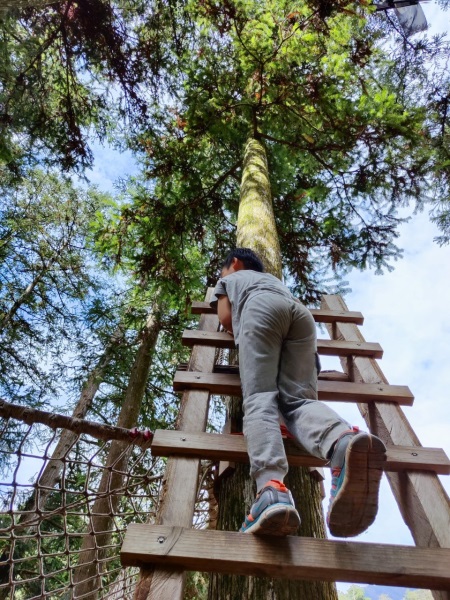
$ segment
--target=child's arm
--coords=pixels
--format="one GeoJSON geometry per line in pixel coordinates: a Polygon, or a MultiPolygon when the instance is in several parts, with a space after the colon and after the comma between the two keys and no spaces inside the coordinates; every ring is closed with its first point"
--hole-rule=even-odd
{"type": "Polygon", "coordinates": [[[232,315],[231,304],[227,295],[222,295],[218,297],[217,312],[219,320],[222,325],[228,332],[232,333],[232,315]]]}

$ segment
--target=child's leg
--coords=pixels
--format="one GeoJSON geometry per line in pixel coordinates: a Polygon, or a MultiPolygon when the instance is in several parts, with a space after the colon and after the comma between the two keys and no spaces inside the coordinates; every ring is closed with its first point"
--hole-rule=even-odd
{"type": "Polygon", "coordinates": [[[316,400],[316,379],[314,355],[315,347],[315,328],[312,318],[308,318],[303,307],[294,308],[294,316],[291,329],[282,347],[279,376],[280,408],[288,428],[302,446],[313,455],[323,458],[331,458],[332,482],[332,490],[327,520],[332,534],[338,536],[347,537],[356,535],[364,531],[374,520],[377,512],[379,484],[382,476],[382,465],[385,458],[385,448],[382,441],[368,433],[353,431],[350,425],[325,404],[316,400]]]}
{"type": "Polygon", "coordinates": [[[283,336],[289,327],[289,314],[286,310],[287,302],[277,296],[265,294],[248,301],[242,316],[239,350],[239,364],[243,395],[244,419],[244,433],[246,438],[252,476],[256,481],[258,491],[271,479],[283,480],[288,468],[279,422],[278,391],[277,383],[279,362],[283,336]],[[275,317],[272,310],[268,310],[268,304],[273,297],[276,304],[282,303],[275,317]]]}
{"type": "Polygon", "coordinates": [[[276,317],[273,313],[274,307],[268,310],[271,298],[265,295],[249,301],[243,315],[240,337],[239,357],[244,409],[244,427],[251,468],[251,474],[256,481],[258,494],[241,528],[241,532],[248,533],[279,535],[286,535],[295,533],[299,527],[300,519],[289,490],[283,485],[283,479],[288,469],[279,423],[277,377],[283,330],[289,327],[289,315],[286,311],[286,302],[275,296],[275,305],[281,301],[282,309],[276,317]]]}
{"type": "Polygon", "coordinates": [[[292,306],[292,319],[291,326],[283,342],[280,358],[280,364],[278,381],[279,397],[279,407],[288,428],[299,444],[309,453],[320,458],[327,458],[332,447],[341,434],[351,429],[351,425],[343,419],[332,409],[324,403],[317,401],[317,374],[315,358],[316,344],[316,329],[314,321],[309,311],[303,305],[297,304],[292,306]]]}

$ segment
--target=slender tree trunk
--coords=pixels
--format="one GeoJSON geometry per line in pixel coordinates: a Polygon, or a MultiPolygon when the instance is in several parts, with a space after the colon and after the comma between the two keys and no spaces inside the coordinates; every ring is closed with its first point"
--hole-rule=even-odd
{"type": "MultiPolygon", "coordinates": [[[[74,572],[74,598],[82,596],[84,600],[96,600],[101,586],[102,560],[106,555],[107,547],[110,542],[113,528],[114,516],[117,511],[121,496],[120,490],[123,485],[131,446],[125,442],[113,441],[105,465],[98,490],[98,494],[90,512],[91,516],[88,535],[84,537],[79,557],[79,563],[74,572]]],[[[153,352],[161,326],[160,321],[150,314],[143,332],[142,339],[131,373],[124,400],[117,423],[119,427],[130,428],[136,424],[139,414],[153,356],[153,352]]]]}
{"type": "MultiPolygon", "coordinates": [[[[53,492],[63,470],[67,454],[78,438],[78,433],[64,429],[51,456],[42,472],[37,479],[35,490],[27,501],[23,510],[29,514],[23,514],[18,523],[25,525],[28,521],[33,521],[39,512],[43,509],[48,498],[53,492]],[[29,513],[27,511],[38,511],[29,513]]],[[[88,411],[103,379],[104,372],[112,357],[117,346],[124,339],[124,328],[119,325],[110,340],[98,362],[83,386],[79,399],[71,417],[83,419],[88,411]]]]}
{"type": "MultiPolygon", "coordinates": [[[[281,278],[281,256],[272,205],[265,150],[259,140],[249,139],[245,149],[240,205],[237,228],[237,246],[251,248],[261,256],[267,271],[281,278]]],[[[337,600],[337,592],[334,584],[326,582],[291,581],[280,579],[271,579],[213,574],[210,579],[208,600],[337,600]]],[[[254,499],[256,491],[247,465],[237,465],[234,473],[220,483],[219,502],[218,529],[237,531],[254,499]]],[[[321,489],[319,483],[312,478],[307,468],[291,468],[285,482],[294,495],[302,520],[300,535],[311,537],[322,538],[326,537],[321,500],[321,489]]],[[[242,402],[232,398],[229,409],[229,418],[235,423],[242,423],[242,402]]]]}
{"type": "Polygon", "coordinates": [[[56,260],[56,256],[47,264],[43,264],[41,269],[34,279],[30,283],[22,293],[19,298],[15,301],[9,310],[2,318],[0,322],[0,332],[3,331],[10,322],[26,300],[30,297],[36,287],[45,275],[49,270],[56,260]]]}
{"type": "MultiPolygon", "coordinates": [[[[77,439],[79,434],[70,430],[64,429],[52,454],[42,472],[38,477],[35,485],[35,489],[27,500],[15,527],[18,532],[18,526],[32,528],[39,523],[41,511],[45,509],[45,505],[48,498],[52,494],[64,468],[66,455],[77,439]]],[[[72,414],[74,418],[85,418],[103,378],[103,373],[113,355],[115,347],[120,343],[124,335],[123,327],[119,326],[113,334],[98,363],[85,382],[78,401],[72,414]]],[[[0,572],[0,583],[7,583],[8,571],[0,572]]],[[[0,600],[9,595],[9,590],[0,590],[0,600]]],[[[9,552],[4,549],[5,556],[9,552]]]]}

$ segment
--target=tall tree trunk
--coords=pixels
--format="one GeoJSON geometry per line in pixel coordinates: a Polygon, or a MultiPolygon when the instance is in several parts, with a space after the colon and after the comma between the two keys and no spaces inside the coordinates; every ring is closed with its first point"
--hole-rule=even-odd
{"type": "Polygon", "coordinates": [[[17,312],[31,295],[36,287],[52,266],[56,261],[56,255],[46,265],[44,262],[38,273],[10,308],[7,313],[4,314],[0,322],[0,332],[4,330],[8,324],[12,321],[17,312]]]}
{"type": "MultiPolygon", "coordinates": [[[[261,256],[267,271],[281,278],[281,255],[272,204],[265,149],[258,140],[250,139],[245,148],[241,194],[237,228],[237,246],[251,248],[261,256]]],[[[337,600],[337,592],[334,584],[326,582],[288,581],[288,580],[213,574],[210,579],[208,600],[311,600],[337,600]]],[[[237,465],[233,474],[221,482],[218,501],[219,502],[218,529],[236,531],[240,528],[244,517],[253,502],[256,491],[247,465],[237,465]]],[[[291,467],[286,482],[294,497],[302,519],[300,535],[311,537],[322,538],[326,537],[321,500],[321,488],[319,483],[311,477],[308,469],[291,467]]],[[[229,408],[229,418],[235,423],[242,423],[242,402],[232,399],[229,408]]]]}
{"type": "MultiPolygon", "coordinates": [[[[91,509],[91,518],[88,535],[84,537],[79,557],[79,563],[74,571],[74,598],[82,596],[84,600],[95,600],[101,587],[102,559],[106,556],[107,547],[111,539],[114,520],[114,515],[117,511],[121,496],[119,491],[123,484],[131,446],[125,442],[113,441],[105,464],[98,490],[98,495],[91,509]]],[[[142,334],[142,339],[131,373],[124,400],[116,426],[130,428],[136,424],[140,410],[151,365],[154,349],[161,326],[160,321],[154,316],[150,314],[142,334]]]]}
{"type": "Polygon", "coordinates": [[[249,247],[261,257],[266,271],[281,279],[282,275],[282,268],[280,247],[273,209],[267,160],[265,149],[261,143],[257,140],[250,138],[247,143],[244,152],[243,170],[240,193],[240,199],[237,224],[237,247],[249,247]]]}

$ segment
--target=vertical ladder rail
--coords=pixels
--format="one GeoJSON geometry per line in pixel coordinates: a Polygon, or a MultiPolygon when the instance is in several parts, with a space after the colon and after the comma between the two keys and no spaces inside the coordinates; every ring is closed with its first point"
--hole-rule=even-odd
{"type": "MultiPolygon", "coordinates": [[[[450,548],[450,501],[437,475],[430,472],[406,471],[402,472],[386,472],[387,477],[403,518],[410,531],[417,546],[450,548]]],[[[422,446],[400,406],[392,404],[374,402],[369,404],[358,404],[359,409],[371,432],[377,435],[388,445],[422,446]]],[[[348,371],[352,381],[365,383],[389,383],[374,358],[354,357],[349,365],[347,359],[341,359],[344,370],[348,371]]],[[[335,323],[327,326],[331,339],[365,342],[364,338],[356,325],[347,323],[335,323]]],[[[341,297],[336,295],[325,295],[322,300],[322,307],[331,310],[347,310],[347,306],[341,297]]],[[[432,591],[434,600],[450,600],[450,592],[432,591]]]]}
{"type": "MultiPolygon", "coordinates": [[[[170,458],[167,462],[159,511],[157,520],[157,524],[191,528],[192,524],[198,485],[200,460],[196,459],[184,458],[170,458]]],[[[184,591],[185,573],[181,570],[145,567],[141,571],[135,594],[136,600],[182,600],[184,591]]],[[[177,428],[181,435],[183,431],[191,433],[205,432],[209,407],[209,391],[198,391],[194,390],[183,393],[178,420],[177,428]]],[[[215,356],[215,347],[194,346],[188,367],[189,371],[213,372],[215,356]]],[[[217,331],[219,322],[216,314],[203,314],[200,319],[199,329],[206,331],[217,331]]],[[[209,302],[214,289],[209,287],[205,300],[209,302]]]]}

